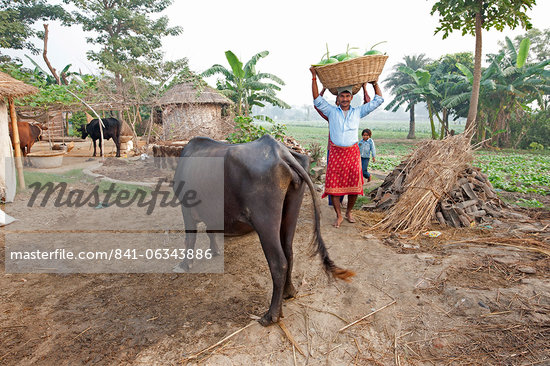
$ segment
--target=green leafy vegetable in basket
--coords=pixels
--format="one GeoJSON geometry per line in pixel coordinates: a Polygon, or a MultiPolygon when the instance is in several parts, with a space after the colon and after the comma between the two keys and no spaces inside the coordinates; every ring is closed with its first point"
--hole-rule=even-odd
{"type": "Polygon", "coordinates": [[[374,50],[374,46],[375,47],[380,44],[385,43],[388,41],[383,41],[375,44],[368,50],[363,54],[364,56],[369,55],[380,55],[385,54],[380,51],[376,50],[374,50]]]}
{"type": "Polygon", "coordinates": [[[347,52],[339,54],[335,56],[338,60],[339,61],[344,61],[349,60],[355,58],[360,56],[355,52],[350,52],[351,50],[358,49],[357,47],[352,47],[350,48],[348,43],[346,51],[347,52]]]}
{"type": "Polygon", "coordinates": [[[312,65],[315,66],[321,66],[325,65],[339,62],[339,61],[336,57],[330,56],[329,50],[328,47],[328,42],[326,45],[326,52],[319,63],[312,65]]]}
{"type": "Polygon", "coordinates": [[[339,60],[333,57],[330,57],[330,58],[323,60],[319,63],[319,65],[323,65],[335,63],[339,62],[339,60]]]}

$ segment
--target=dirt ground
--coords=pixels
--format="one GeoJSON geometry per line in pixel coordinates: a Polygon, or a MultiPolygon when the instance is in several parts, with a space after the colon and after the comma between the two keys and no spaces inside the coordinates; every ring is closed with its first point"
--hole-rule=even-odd
{"type": "MultiPolygon", "coordinates": [[[[382,213],[357,211],[358,224],[344,222],[340,229],[332,228],[333,212],[322,199],[322,233],[332,258],[338,265],[356,271],[352,283],[330,281],[322,270],[319,259],[310,256],[308,247],[312,229],[311,196],[306,194],[294,243],[294,283],[299,292],[296,298],[283,304],[284,318],[280,324],[263,328],[254,319],[266,312],[271,296],[271,281],[267,265],[256,234],[225,239],[224,272],[215,274],[145,273],[114,274],[96,273],[6,273],[4,260],[0,265],[0,365],[79,365],[83,364],[126,365],[238,365],[249,364],[282,365],[439,365],[444,364],[529,365],[550,363],[550,240],[548,211],[516,209],[515,214],[498,225],[457,230],[432,226],[443,234],[435,239],[421,235],[410,237],[373,231],[370,227],[381,218],[382,213]],[[213,348],[204,350],[237,331],[241,331],[213,348]],[[342,330],[347,325],[366,316],[363,320],[342,330]]],[[[111,207],[102,209],[103,219],[89,214],[95,208],[51,207],[32,211],[26,206],[31,193],[18,194],[15,202],[2,208],[19,220],[0,230],[0,258],[4,259],[5,245],[13,233],[33,225],[44,242],[52,239],[52,248],[64,240],[78,242],[83,237],[74,229],[102,224],[114,230],[121,225],[132,231],[144,226],[135,212],[126,214],[111,207]],[[63,229],[68,234],[60,241],[49,236],[47,228],[63,229]]],[[[181,225],[181,213],[175,209],[164,212],[158,218],[158,232],[181,225]]],[[[111,172],[119,178],[136,178],[117,171],[118,163],[98,168],[104,176],[111,172]]],[[[98,242],[120,241],[130,243],[137,239],[111,234],[96,238],[98,242]]],[[[91,182],[80,181],[71,184],[77,188],[91,182]]],[[[158,239],[141,236],[141,241],[158,239]]],[[[369,186],[382,183],[376,179],[369,186]]]]}

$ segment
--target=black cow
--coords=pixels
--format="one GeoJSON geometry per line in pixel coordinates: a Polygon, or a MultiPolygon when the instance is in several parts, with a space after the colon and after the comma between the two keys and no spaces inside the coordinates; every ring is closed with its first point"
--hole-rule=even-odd
{"type": "MultiPolygon", "coordinates": [[[[106,140],[112,138],[116,146],[117,150],[116,157],[120,157],[120,137],[122,126],[121,122],[115,118],[102,118],[103,124],[104,124],[103,131],[103,138],[106,140]]],[[[96,156],[96,140],[99,140],[100,156],[103,156],[101,134],[100,132],[99,119],[94,119],[85,126],[83,124],[80,129],[81,134],[84,140],[88,135],[92,138],[94,146],[94,151],[93,156],[96,156]]]]}
{"type": "MultiPolygon", "coordinates": [[[[311,180],[307,172],[309,168],[309,157],[289,150],[286,146],[267,135],[256,141],[244,144],[231,145],[200,137],[192,139],[182,152],[174,178],[174,190],[182,202],[183,191],[176,189],[189,182],[192,186],[202,186],[208,193],[208,187],[212,181],[216,179],[216,173],[203,161],[194,164],[190,158],[199,157],[222,157],[224,169],[223,192],[224,196],[223,217],[224,235],[242,235],[255,230],[258,235],[271,272],[273,284],[272,300],[268,312],[258,321],[264,326],[277,322],[282,315],[282,300],[293,297],[296,292],[291,279],[293,260],[292,244],[305,187],[309,188],[314,202],[314,236],[312,242],[314,252],[320,255],[326,272],[336,278],[347,280],[355,273],[340,268],[330,259],[320,232],[320,214],[319,203],[311,180]]],[[[197,204],[191,211],[182,205],[186,234],[186,249],[194,249],[196,237],[197,221],[204,221],[208,234],[212,216],[208,204],[197,204]]],[[[215,252],[217,248],[213,234],[209,234],[211,249],[215,252]]],[[[183,262],[178,265],[187,270],[188,263],[183,262]]]]}

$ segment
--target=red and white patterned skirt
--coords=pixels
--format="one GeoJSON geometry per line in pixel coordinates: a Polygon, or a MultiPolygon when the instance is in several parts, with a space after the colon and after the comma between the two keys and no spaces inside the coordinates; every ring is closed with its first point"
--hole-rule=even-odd
{"type": "Polygon", "coordinates": [[[340,196],[347,195],[363,195],[363,177],[361,165],[360,150],[358,144],[347,147],[341,147],[329,142],[330,146],[330,150],[328,163],[325,182],[325,189],[322,199],[328,195],[340,196]]]}

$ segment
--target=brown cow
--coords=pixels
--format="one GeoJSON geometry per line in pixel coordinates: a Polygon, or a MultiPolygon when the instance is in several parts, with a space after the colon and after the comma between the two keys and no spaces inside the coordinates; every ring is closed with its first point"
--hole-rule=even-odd
{"type": "MultiPolygon", "coordinates": [[[[23,156],[27,156],[33,144],[38,141],[42,133],[42,128],[37,125],[30,124],[26,122],[17,121],[19,134],[20,146],[23,156]]],[[[9,132],[12,142],[13,147],[13,138],[12,125],[13,124],[9,123],[9,132]]]]}

